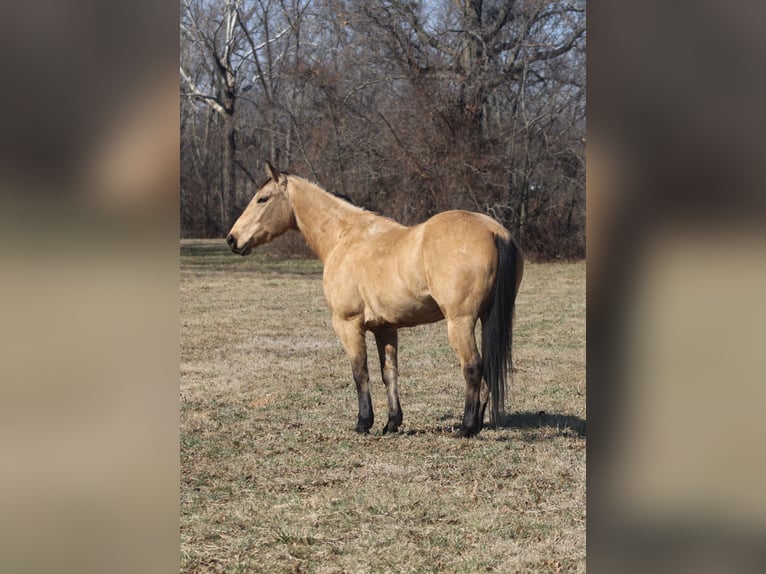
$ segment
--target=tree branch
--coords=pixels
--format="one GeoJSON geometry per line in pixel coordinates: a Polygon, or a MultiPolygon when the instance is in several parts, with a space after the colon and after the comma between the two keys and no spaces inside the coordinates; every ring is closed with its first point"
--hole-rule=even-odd
{"type": "Polygon", "coordinates": [[[503,6],[492,24],[482,36],[485,43],[488,43],[498,34],[511,18],[511,13],[516,4],[516,0],[506,0],[506,2],[503,6]]]}
{"type": "Polygon", "coordinates": [[[521,73],[533,63],[550,60],[560,56],[570,51],[586,31],[585,26],[574,32],[567,42],[557,47],[537,51],[529,57],[523,57],[519,62],[519,56],[522,46],[521,44],[517,44],[516,54],[503,68],[502,73],[497,75],[493,80],[487,83],[488,89],[493,89],[517,74],[521,73]]]}
{"type": "Polygon", "coordinates": [[[411,6],[406,2],[391,2],[404,17],[422,43],[454,57],[458,57],[458,52],[427,33],[423,27],[419,24],[418,19],[411,6]]]}
{"type": "Polygon", "coordinates": [[[207,104],[220,115],[225,116],[226,114],[225,110],[218,99],[203,93],[197,88],[193,81],[185,71],[182,66],[179,66],[181,76],[190,91],[188,95],[205,102],[207,104]]]}

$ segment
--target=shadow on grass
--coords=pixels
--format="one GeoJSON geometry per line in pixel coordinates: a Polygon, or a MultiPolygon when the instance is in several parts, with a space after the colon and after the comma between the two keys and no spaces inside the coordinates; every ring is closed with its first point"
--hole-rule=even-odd
{"type": "MultiPolygon", "coordinates": [[[[549,428],[557,430],[561,436],[586,437],[586,420],[574,415],[550,414],[543,411],[534,412],[530,411],[523,412],[507,413],[502,415],[498,425],[485,424],[484,429],[516,429],[523,430],[549,428]]],[[[457,422],[453,425],[438,425],[434,428],[407,429],[401,432],[406,435],[433,434],[450,435],[458,429],[459,423],[457,422]]],[[[453,420],[457,418],[454,413],[446,413],[438,419],[442,421],[453,420]]]]}
{"type": "Polygon", "coordinates": [[[586,420],[574,415],[554,414],[550,414],[543,411],[536,412],[528,411],[523,412],[507,413],[501,415],[497,428],[527,429],[544,428],[550,428],[574,434],[582,437],[586,437],[586,420]]]}

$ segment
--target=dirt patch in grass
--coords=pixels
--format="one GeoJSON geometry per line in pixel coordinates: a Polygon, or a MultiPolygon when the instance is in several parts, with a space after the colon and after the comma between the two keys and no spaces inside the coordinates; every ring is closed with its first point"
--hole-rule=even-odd
{"type": "Polygon", "coordinates": [[[462,417],[463,383],[442,323],[400,331],[400,391],[405,420],[401,434],[380,435],[386,416],[386,402],[371,336],[368,341],[376,423],[371,435],[361,437],[352,431],[356,418],[356,398],[347,358],[333,332],[322,292],[320,262],[309,259],[283,259],[262,251],[244,259],[229,253],[222,241],[184,241],[181,246],[181,568],[185,572],[581,572],[585,570],[585,264],[528,264],[517,304],[514,357],[516,371],[509,390],[508,412],[497,429],[485,429],[476,439],[458,440],[450,435],[462,417]]]}

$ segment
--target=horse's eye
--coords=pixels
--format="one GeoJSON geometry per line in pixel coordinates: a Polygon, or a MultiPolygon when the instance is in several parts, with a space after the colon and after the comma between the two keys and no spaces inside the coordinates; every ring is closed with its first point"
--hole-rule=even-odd
{"type": "Polygon", "coordinates": [[[258,197],[257,203],[262,204],[267,202],[270,198],[270,196],[263,196],[259,198],[258,197]]]}

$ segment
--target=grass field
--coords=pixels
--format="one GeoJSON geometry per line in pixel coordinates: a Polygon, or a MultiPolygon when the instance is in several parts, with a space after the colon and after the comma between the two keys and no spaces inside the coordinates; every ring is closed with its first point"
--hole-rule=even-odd
{"type": "Polygon", "coordinates": [[[322,291],[319,261],[280,258],[266,248],[244,258],[229,253],[223,241],[193,241],[181,243],[181,571],[186,572],[342,573],[371,572],[584,572],[585,564],[585,263],[528,264],[517,303],[514,354],[515,374],[508,393],[508,414],[499,429],[486,429],[470,440],[450,436],[462,416],[464,385],[456,360],[447,342],[444,322],[400,331],[400,390],[404,421],[401,434],[381,435],[387,407],[372,336],[368,341],[376,424],[369,436],[355,434],[357,402],[348,360],[332,329],[322,291]]]}

